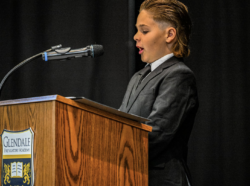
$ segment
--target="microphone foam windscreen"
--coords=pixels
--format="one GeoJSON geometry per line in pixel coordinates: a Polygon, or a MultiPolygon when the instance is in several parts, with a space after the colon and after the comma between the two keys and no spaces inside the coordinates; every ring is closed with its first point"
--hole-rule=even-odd
{"type": "Polygon", "coordinates": [[[94,56],[95,57],[97,57],[103,55],[104,52],[103,47],[102,45],[91,45],[93,46],[94,56]]]}

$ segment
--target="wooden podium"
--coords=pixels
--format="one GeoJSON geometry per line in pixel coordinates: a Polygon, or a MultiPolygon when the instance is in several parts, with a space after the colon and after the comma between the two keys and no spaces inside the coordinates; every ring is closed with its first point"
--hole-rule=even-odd
{"type": "MultiPolygon", "coordinates": [[[[140,123],[146,119],[124,113],[97,103],[86,100],[74,101],[58,95],[5,101],[0,101],[0,134],[4,129],[16,131],[23,130],[31,127],[34,133],[34,172],[35,176],[34,183],[35,186],[60,186],[68,185],[85,186],[148,186],[148,132],[152,130],[151,127],[140,123]]],[[[0,149],[2,153],[2,144],[0,149]]],[[[2,155],[0,165],[2,164],[2,155]]]]}

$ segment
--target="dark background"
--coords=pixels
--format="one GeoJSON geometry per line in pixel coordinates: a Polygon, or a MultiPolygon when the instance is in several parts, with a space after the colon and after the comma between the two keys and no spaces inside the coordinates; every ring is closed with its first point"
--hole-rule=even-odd
{"type": "MultiPolygon", "coordinates": [[[[135,33],[135,23],[141,1],[127,0],[99,0],[59,1],[9,0],[0,2],[0,52],[1,56],[0,63],[0,80],[13,67],[21,61],[54,45],[61,44],[65,47],[80,48],[95,43],[104,45],[105,55],[98,58],[83,58],[67,61],[59,61],[45,62],[41,59],[37,59],[18,70],[8,79],[2,91],[1,100],[57,94],[64,96],[82,96],[116,108],[120,106],[128,82],[133,73],[143,67],[132,37],[135,33]]],[[[250,12],[250,1],[244,0],[211,0],[207,1],[187,0],[182,0],[188,7],[193,23],[193,28],[191,46],[191,56],[186,59],[186,64],[196,73],[200,102],[200,106],[189,145],[189,153],[188,162],[195,186],[250,186],[250,157],[249,144],[250,140],[249,113],[249,89],[250,69],[249,60],[250,28],[249,24],[250,12]]]]}

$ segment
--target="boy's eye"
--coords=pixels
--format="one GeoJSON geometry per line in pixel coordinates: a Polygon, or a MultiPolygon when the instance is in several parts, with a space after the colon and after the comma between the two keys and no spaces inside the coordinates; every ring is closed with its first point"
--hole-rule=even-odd
{"type": "Polygon", "coordinates": [[[143,34],[146,34],[150,31],[142,31],[143,34]]]}

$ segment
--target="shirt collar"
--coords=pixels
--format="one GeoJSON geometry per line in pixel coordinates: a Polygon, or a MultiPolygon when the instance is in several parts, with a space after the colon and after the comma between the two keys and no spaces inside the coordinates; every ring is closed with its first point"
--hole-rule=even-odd
{"type": "Polygon", "coordinates": [[[161,65],[161,64],[169,59],[175,55],[173,53],[169,53],[171,54],[168,54],[157,60],[152,63],[149,63],[145,66],[150,65],[151,65],[151,71],[155,70],[157,67],[161,65]]]}

